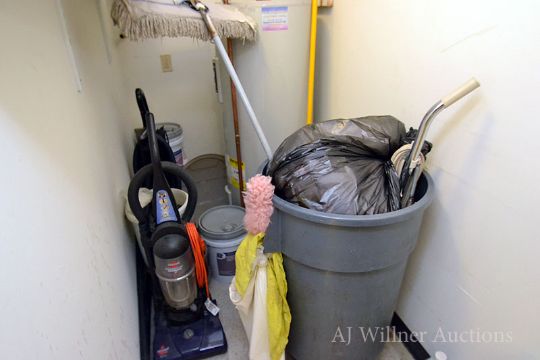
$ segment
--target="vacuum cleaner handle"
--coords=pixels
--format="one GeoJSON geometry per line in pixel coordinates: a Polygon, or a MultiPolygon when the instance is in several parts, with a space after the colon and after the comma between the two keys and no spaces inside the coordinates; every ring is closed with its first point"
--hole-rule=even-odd
{"type": "Polygon", "coordinates": [[[150,152],[151,163],[153,170],[153,176],[152,185],[153,189],[152,210],[158,225],[163,222],[174,221],[180,221],[180,217],[172,191],[163,171],[159,152],[155,121],[152,112],[147,112],[145,116],[147,128],[148,141],[150,152]]]}
{"type": "Polygon", "coordinates": [[[139,110],[141,115],[143,126],[146,130],[147,125],[146,120],[146,114],[150,112],[149,109],[146,99],[145,95],[142,89],[138,88],[135,91],[136,98],[139,110]]]}
{"type": "MultiPolygon", "coordinates": [[[[152,178],[153,174],[153,169],[151,164],[148,164],[138,171],[130,182],[128,190],[128,203],[133,213],[140,223],[146,222],[147,216],[147,210],[142,208],[138,197],[139,189],[142,188],[147,180],[152,178]]],[[[192,179],[181,167],[174,163],[170,162],[160,162],[165,173],[178,178],[184,183],[187,192],[189,196],[188,203],[184,213],[182,216],[182,221],[186,222],[190,220],[194,213],[197,202],[198,195],[196,185],[192,179]]]]}

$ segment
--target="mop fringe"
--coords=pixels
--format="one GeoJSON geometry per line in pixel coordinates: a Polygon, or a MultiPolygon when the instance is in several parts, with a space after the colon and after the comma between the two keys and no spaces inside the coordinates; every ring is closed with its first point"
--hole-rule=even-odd
{"type": "MultiPolygon", "coordinates": [[[[139,14],[135,14],[129,3],[129,0],[116,0],[113,4],[111,12],[111,16],[115,24],[119,27],[122,34],[127,38],[131,40],[137,41],[149,38],[176,37],[189,37],[205,41],[212,40],[203,20],[193,10],[195,17],[169,14],[146,12],[139,14]]],[[[213,22],[220,37],[229,38],[239,38],[243,40],[253,41],[256,37],[256,29],[251,21],[228,20],[223,20],[218,17],[213,17],[213,22]]]]}

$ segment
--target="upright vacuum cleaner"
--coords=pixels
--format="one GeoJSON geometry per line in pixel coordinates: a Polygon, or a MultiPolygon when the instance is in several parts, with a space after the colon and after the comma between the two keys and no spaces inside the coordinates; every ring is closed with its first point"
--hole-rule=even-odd
{"type": "MultiPolygon", "coordinates": [[[[197,190],[191,178],[176,163],[160,161],[160,149],[156,134],[156,127],[153,114],[147,108],[143,115],[150,152],[151,163],[140,168],[131,181],[128,190],[128,200],[130,208],[139,222],[140,239],[139,248],[141,253],[137,256],[141,359],[180,360],[199,359],[227,352],[227,342],[221,323],[217,314],[219,310],[210,295],[204,260],[204,243],[198,234],[194,224],[188,223],[195,210],[197,198],[197,190]],[[184,185],[189,197],[187,206],[182,216],[180,214],[167,178],[172,179],[184,185]],[[143,208],[139,200],[139,190],[148,183],[152,183],[152,202],[143,208]]],[[[137,92],[138,102],[142,93],[139,88],[137,92]]]]}

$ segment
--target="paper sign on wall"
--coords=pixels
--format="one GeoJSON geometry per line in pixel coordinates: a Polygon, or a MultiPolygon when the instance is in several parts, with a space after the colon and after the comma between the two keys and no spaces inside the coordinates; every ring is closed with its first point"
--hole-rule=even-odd
{"type": "Polygon", "coordinates": [[[288,6],[277,6],[275,7],[265,7],[261,8],[262,14],[262,31],[279,31],[288,30],[288,6]]]}

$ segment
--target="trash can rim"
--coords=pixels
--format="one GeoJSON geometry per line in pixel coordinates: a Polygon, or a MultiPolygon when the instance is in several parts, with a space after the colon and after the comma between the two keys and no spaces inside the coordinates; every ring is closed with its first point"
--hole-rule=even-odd
{"type": "Polygon", "coordinates": [[[330,225],[349,226],[353,227],[364,226],[379,226],[402,222],[412,217],[417,213],[422,211],[430,205],[433,199],[434,189],[434,184],[430,175],[425,170],[422,175],[427,181],[427,188],[425,193],[420,200],[409,207],[388,213],[371,215],[350,215],[327,213],[305,208],[287,201],[274,194],[273,205],[278,209],[299,218],[312,222],[330,225]]]}

